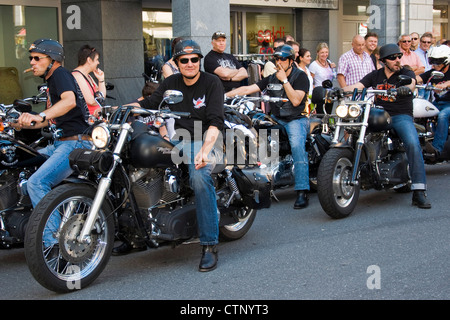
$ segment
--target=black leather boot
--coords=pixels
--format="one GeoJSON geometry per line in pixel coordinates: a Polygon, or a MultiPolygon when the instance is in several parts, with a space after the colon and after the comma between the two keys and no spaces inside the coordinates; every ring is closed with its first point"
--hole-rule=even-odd
{"type": "Polygon", "coordinates": [[[419,190],[414,190],[413,193],[412,201],[412,205],[414,205],[420,208],[428,209],[431,208],[431,203],[427,200],[426,196],[425,191],[419,190]]]}
{"type": "Polygon", "coordinates": [[[218,258],[218,254],[216,245],[204,245],[202,249],[202,255],[201,260],[199,266],[199,271],[204,272],[211,271],[215,269],[217,265],[218,258]]]}
{"type": "Polygon", "coordinates": [[[299,209],[306,208],[308,205],[308,197],[306,191],[302,190],[298,190],[297,193],[297,198],[294,204],[294,209],[299,209]]]}

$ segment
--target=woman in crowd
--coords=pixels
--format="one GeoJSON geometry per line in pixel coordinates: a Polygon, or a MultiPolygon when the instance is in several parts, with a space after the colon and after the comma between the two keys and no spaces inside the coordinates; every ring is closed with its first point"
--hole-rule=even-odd
{"type": "Polygon", "coordinates": [[[329,80],[333,80],[333,69],[331,69],[336,67],[334,63],[333,63],[328,60],[329,53],[329,49],[327,43],[319,43],[316,50],[317,55],[316,56],[316,61],[312,62],[309,68],[314,80],[314,87],[321,86],[323,81],[328,79],[329,80]]]}
{"type": "Polygon", "coordinates": [[[72,74],[76,80],[80,88],[89,109],[90,114],[93,114],[96,109],[100,107],[95,99],[97,92],[101,92],[105,98],[106,96],[105,76],[104,72],[97,67],[100,65],[99,58],[100,56],[96,49],[88,45],[84,45],[79,49],[78,56],[78,66],[73,70],[72,74]],[[97,79],[98,85],[91,76],[92,72],[97,79]]]}
{"type": "MultiPolygon", "coordinates": [[[[178,67],[177,66],[173,60],[173,58],[170,58],[162,67],[162,75],[164,79],[165,79],[171,75],[174,74],[179,73],[178,67]]],[[[177,42],[181,40],[182,39],[181,37],[177,37],[172,41],[171,48],[172,56],[174,53],[174,48],[177,42]]]]}

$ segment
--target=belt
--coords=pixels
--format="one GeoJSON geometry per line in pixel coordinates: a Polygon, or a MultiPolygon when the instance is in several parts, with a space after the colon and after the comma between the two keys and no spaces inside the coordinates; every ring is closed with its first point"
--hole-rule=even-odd
{"type": "Polygon", "coordinates": [[[88,141],[92,140],[90,136],[86,135],[84,135],[78,134],[80,135],[76,135],[65,137],[60,138],[57,140],[62,141],[80,140],[84,140],[88,141]]]}

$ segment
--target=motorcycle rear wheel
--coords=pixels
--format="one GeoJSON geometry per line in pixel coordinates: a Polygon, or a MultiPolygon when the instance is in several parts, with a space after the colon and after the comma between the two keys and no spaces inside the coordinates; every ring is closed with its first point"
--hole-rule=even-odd
{"type": "Polygon", "coordinates": [[[331,148],[325,155],[320,164],[317,177],[318,183],[318,197],[321,205],[326,214],[333,218],[338,219],[347,217],[352,213],[357,204],[360,189],[359,185],[350,185],[353,168],[353,152],[348,149],[331,148]]]}
{"type": "Polygon", "coordinates": [[[241,238],[248,232],[252,225],[255,219],[257,211],[256,209],[251,209],[247,207],[240,208],[240,212],[237,213],[239,217],[238,223],[221,226],[219,229],[219,236],[221,241],[233,241],[241,238]]]}
{"type": "Polygon", "coordinates": [[[31,216],[28,223],[24,245],[27,264],[34,278],[44,287],[54,292],[65,293],[84,288],[93,282],[102,272],[110,258],[114,242],[114,221],[110,205],[105,201],[100,210],[91,237],[91,243],[81,243],[76,240],[82,228],[87,214],[92,204],[96,191],[94,187],[78,184],[65,184],[54,189],[45,196],[36,207],[31,216]],[[44,235],[51,235],[51,240],[44,235]],[[58,221],[53,220],[55,216],[58,221]]]}

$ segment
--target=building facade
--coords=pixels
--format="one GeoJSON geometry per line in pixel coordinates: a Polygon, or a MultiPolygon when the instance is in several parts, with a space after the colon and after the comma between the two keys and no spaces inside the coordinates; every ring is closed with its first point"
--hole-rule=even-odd
{"type": "Polygon", "coordinates": [[[46,37],[56,39],[63,43],[66,53],[65,66],[70,69],[76,67],[76,54],[80,46],[86,43],[95,47],[101,54],[101,67],[105,72],[107,80],[116,87],[108,94],[117,100],[109,100],[109,104],[122,104],[132,101],[140,96],[144,81],[143,73],[149,74],[171,56],[171,39],[175,37],[189,37],[199,42],[205,55],[211,48],[211,34],[216,31],[225,31],[228,36],[229,52],[244,58],[258,57],[264,45],[272,45],[275,38],[291,35],[315,56],[315,48],[319,42],[327,42],[330,48],[330,58],[336,62],[340,55],[351,47],[351,39],[356,34],[365,35],[369,30],[379,34],[379,45],[395,42],[400,34],[415,32],[422,33],[430,31],[434,34],[436,41],[449,37],[448,11],[449,5],[447,0],[249,0],[78,0],[0,0],[0,103],[11,103],[11,99],[32,96],[43,79],[21,72],[29,66],[27,49],[35,39],[46,37]]]}

